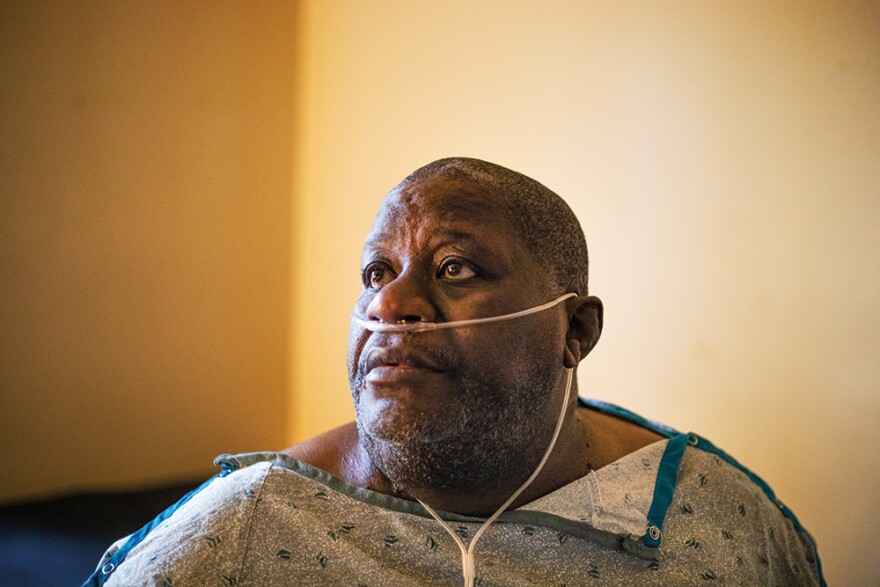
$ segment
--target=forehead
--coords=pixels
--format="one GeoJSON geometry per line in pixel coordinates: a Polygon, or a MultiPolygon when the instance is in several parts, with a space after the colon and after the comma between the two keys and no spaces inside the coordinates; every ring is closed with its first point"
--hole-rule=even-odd
{"type": "Polygon", "coordinates": [[[437,178],[429,179],[396,187],[382,202],[367,243],[392,238],[413,238],[421,240],[442,234],[460,234],[476,235],[502,244],[519,248],[523,245],[521,236],[515,229],[510,217],[510,210],[501,195],[475,182],[437,178]]]}

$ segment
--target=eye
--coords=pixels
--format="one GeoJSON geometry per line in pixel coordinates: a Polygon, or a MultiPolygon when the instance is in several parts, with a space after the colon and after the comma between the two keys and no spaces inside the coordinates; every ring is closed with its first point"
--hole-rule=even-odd
{"type": "Polygon", "coordinates": [[[364,286],[369,288],[378,289],[390,282],[395,276],[393,270],[383,263],[371,263],[363,272],[363,280],[364,286]]]}
{"type": "Polygon", "coordinates": [[[459,261],[453,260],[449,260],[441,265],[438,275],[440,277],[448,280],[459,281],[469,279],[476,276],[476,272],[469,266],[459,261]]]}

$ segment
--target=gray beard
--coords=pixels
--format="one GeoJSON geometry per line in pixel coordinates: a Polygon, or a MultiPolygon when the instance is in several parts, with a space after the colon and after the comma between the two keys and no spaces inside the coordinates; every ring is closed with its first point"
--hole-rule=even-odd
{"type": "MultiPolygon", "coordinates": [[[[461,378],[461,402],[441,420],[411,421],[382,436],[366,424],[357,405],[357,421],[361,442],[372,462],[392,483],[398,492],[411,493],[420,489],[433,491],[461,493],[499,489],[513,485],[511,493],[533,472],[549,443],[555,422],[546,422],[542,416],[546,402],[552,398],[558,374],[552,365],[546,364],[518,382],[513,388],[501,389],[496,383],[472,378],[461,378]]],[[[562,406],[553,406],[551,413],[556,413],[562,406]]]]}

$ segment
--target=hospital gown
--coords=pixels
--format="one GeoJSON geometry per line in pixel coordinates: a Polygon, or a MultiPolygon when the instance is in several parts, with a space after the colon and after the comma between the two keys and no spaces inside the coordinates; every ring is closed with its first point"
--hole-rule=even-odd
{"type": "MultiPolygon", "coordinates": [[[[791,513],[760,480],[705,439],[631,417],[667,436],[524,506],[505,513],[487,531],[476,547],[476,584],[482,587],[525,585],[559,586],[604,585],[824,585],[813,541],[791,513]]],[[[176,504],[139,532],[111,547],[86,585],[227,586],[338,585],[381,587],[462,585],[461,554],[451,537],[416,503],[353,486],[296,459],[276,452],[217,457],[222,472],[176,504]]],[[[469,542],[482,520],[441,512],[464,543],[469,542]]],[[[626,411],[596,402],[589,407],[629,417],[626,411]]]]}

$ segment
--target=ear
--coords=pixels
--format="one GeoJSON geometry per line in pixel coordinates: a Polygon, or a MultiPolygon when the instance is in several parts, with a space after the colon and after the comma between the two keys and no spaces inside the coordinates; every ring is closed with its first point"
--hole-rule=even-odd
{"type": "Polygon", "coordinates": [[[580,296],[569,301],[568,309],[570,317],[566,337],[564,360],[565,367],[574,368],[593,348],[598,341],[603,327],[603,305],[600,299],[594,296],[580,296]]]}

